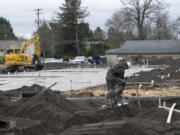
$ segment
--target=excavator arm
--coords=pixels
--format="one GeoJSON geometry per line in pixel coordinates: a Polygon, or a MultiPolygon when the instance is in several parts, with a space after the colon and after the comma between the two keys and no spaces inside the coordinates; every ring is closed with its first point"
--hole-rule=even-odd
{"type": "Polygon", "coordinates": [[[31,45],[34,45],[34,54],[31,55],[37,55],[39,58],[40,54],[40,46],[39,39],[39,35],[35,35],[35,36],[28,40],[27,40],[21,44],[21,48],[20,49],[21,53],[25,53],[27,47],[31,45]]]}

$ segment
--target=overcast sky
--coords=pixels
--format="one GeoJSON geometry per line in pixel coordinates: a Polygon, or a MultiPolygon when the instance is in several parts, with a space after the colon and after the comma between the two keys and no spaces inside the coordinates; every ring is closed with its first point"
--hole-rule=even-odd
{"type": "MultiPolygon", "coordinates": [[[[50,20],[56,17],[56,14],[58,10],[58,7],[65,1],[63,0],[1,0],[0,3],[0,16],[2,16],[8,19],[12,25],[15,33],[16,35],[21,36],[30,37],[33,31],[35,31],[36,27],[34,22],[35,22],[36,17],[34,9],[40,8],[43,9],[43,14],[41,15],[41,19],[50,20]]],[[[86,21],[90,23],[90,28],[94,29],[98,26],[103,27],[101,28],[105,29],[105,24],[107,19],[111,17],[113,13],[119,9],[121,8],[120,0],[82,0],[83,6],[87,7],[90,14],[86,19],[86,21]]],[[[180,0],[164,0],[165,2],[169,4],[169,8],[170,16],[173,19],[177,18],[180,14],[180,10],[179,6],[180,4],[180,0]]]]}

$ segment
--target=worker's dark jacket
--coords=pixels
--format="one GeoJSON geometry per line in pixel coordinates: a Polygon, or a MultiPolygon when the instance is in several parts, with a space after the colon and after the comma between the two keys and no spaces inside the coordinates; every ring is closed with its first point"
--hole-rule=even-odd
{"type": "Polygon", "coordinates": [[[109,90],[113,90],[115,89],[115,85],[122,86],[124,89],[126,82],[124,80],[124,71],[125,73],[124,67],[124,63],[119,63],[115,65],[109,69],[106,76],[107,88],[109,90]]]}

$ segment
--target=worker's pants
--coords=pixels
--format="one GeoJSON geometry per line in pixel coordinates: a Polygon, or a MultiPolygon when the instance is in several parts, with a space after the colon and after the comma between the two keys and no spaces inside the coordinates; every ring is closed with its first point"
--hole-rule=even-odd
{"type": "Polygon", "coordinates": [[[111,97],[116,99],[119,100],[119,97],[122,93],[125,87],[126,83],[124,80],[116,77],[110,79],[106,79],[107,87],[108,91],[111,90],[112,92],[111,97]]]}

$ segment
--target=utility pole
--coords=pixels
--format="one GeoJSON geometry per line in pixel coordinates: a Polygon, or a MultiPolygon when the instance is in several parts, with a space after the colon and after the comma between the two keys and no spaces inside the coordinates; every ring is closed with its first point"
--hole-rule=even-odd
{"type": "MultiPolygon", "coordinates": [[[[40,14],[44,13],[40,11],[44,10],[39,8],[34,10],[36,12],[37,18],[37,22],[36,20],[37,24],[37,32],[39,36],[40,32],[39,34],[40,22],[40,14]]],[[[44,56],[45,58],[45,51],[43,51],[44,56]]],[[[43,47],[44,49],[42,50],[45,50],[45,47],[43,47]]]]}
{"type": "Polygon", "coordinates": [[[37,22],[38,32],[39,34],[40,22],[40,14],[44,13],[40,11],[44,10],[42,9],[38,9],[40,8],[36,9],[35,10],[35,11],[37,15],[37,22]]]}
{"type": "Polygon", "coordinates": [[[78,31],[76,31],[76,40],[77,52],[78,56],[80,56],[79,41],[78,38],[78,31]]]}

